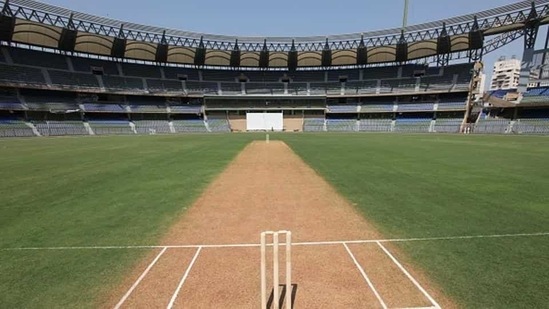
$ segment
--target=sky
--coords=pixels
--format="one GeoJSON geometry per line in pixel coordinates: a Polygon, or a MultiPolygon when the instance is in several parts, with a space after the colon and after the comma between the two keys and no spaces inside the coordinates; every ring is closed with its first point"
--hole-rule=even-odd
{"type": "MultiPolygon", "coordinates": [[[[274,1],[250,0],[227,1],[221,0],[156,0],[152,1],[136,0],[41,0],[47,3],[64,7],[72,10],[141,24],[206,33],[246,36],[282,36],[293,37],[315,35],[324,35],[363,32],[388,28],[400,27],[402,23],[404,0],[278,0],[274,1]]],[[[409,25],[423,23],[480,11],[517,2],[516,0],[410,0],[409,25]]],[[[493,63],[501,56],[522,56],[523,39],[520,39],[484,57],[488,75],[492,69],[493,63]]],[[[545,30],[538,39],[538,43],[542,45],[545,37],[545,30]]]]}

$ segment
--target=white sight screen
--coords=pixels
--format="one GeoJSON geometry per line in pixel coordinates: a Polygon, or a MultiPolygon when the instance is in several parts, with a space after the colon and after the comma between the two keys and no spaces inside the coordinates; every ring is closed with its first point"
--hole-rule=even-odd
{"type": "Polygon", "coordinates": [[[283,113],[247,113],[246,117],[247,121],[247,130],[250,131],[283,131],[283,113]]]}

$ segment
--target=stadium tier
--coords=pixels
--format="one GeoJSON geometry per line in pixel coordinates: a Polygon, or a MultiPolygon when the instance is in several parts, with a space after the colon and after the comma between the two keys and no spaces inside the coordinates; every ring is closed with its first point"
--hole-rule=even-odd
{"type": "MultiPolygon", "coordinates": [[[[132,63],[117,63],[102,59],[90,59],[41,51],[2,47],[12,59],[0,58],[0,67],[5,69],[0,74],[0,111],[4,116],[16,117],[3,121],[3,136],[37,136],[127,134],[153,134],[225,132],[246,130],[233,128],[227,117],[206,118],[210,112],[238,110],[244,116],[247,110],[293,110],[291,117],[299,116],[298,126],[291,131],[336,132],[362,132],[457,133],[461,131],[467,101],[471,64],[461,64],[438,67],[427,67],[423,65],[410,65],[349,69],[331,68],[313,71],[210,70],[206,68],[184,68],[132,63]],[[315,118],[310,116],[310,111],[322,111],[323,115],[315,118]],[[51,117],[62,114],[78,115],[78,117],[51,117]],[[306,102],[302,98],[314,98],[316,103],[306,102]],[[221,98],[220,102],[212,103],[210,98],[221,98]],[[184,118],[174,119],[171,115],[180,115],[184,118]],[[142,115],[158,115],[150,119],[142,115]],[[422,74],[415,76],[419,70],[422,74]]],[[[482,114],[471,120],[472,133],[512,134],[545,134],[548,117],[537,116],[523,119],[482,114]]],[[[533,88],[524,94],[524,103],[544,103],[549,96],[547,88],[533,88]]]]}

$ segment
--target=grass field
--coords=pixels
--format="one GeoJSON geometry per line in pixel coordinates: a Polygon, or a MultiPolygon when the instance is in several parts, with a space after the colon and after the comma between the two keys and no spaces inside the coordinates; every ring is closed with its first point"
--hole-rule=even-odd
{"type": "MultiPolygon", "coordinates": [[[[205,187],[249,141],[264,136],[244,135],[219,135],[34,139],[0,140],[0,248],[63,246],[126,245],[154,244],[168,227],[176,215],[184,211],[205,187]]],[[[549,232],[549,218],[549,138],[544,137],[357,134],[273,135],[273,139],[283,139],[307,162],[359,208],[388,237],[416,237],[507,234],[549,232]]],[[[541,308],[549,302],[546,288],[549,284],[549,237],[522,237],[515,238],[412,242],[397,245],[438,284],[461,305],[472,308],[541,308]]],[[[122,276],[148,251],[122,250],[4,251],[0,253],[0,307],[95,307],[100,296],[121,281],[122,276]]]]}

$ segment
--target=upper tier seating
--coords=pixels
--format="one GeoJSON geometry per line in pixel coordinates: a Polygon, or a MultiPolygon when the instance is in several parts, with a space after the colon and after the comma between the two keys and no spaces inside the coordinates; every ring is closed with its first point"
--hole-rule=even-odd
{"type": "Polygon", "coordinates": [[[352,69],[347,70],[332,70],[328,71],[328,81],[340,81],[341,76],[342,77],[346,77],[348,82],[349,81],[358,81],[360,78],[360,71],[357,69],[352,69]]]}
{"type": "Polygon", "coordinates": [[[466,108],[466,102],[464,101],[456,101],[454,102],[439,102],[438,105],[438,111],[458,110],[465,110],[466,108]]]}
{"type": "Polygon", "coordinates": [[[398,78],[398,67],[392,66],[388,67],[377,67],[367,68],[363,70],[363,80],[384,79],[398,78]]]}
{"type": "Polygon", "coordinates": [[[357,111],[357,107],[356,103],[355,105],[346,104],[348,105],[328,105],[327,108],[329,112],[334,113],[356,113],[357,111]]]}
{"type": "Polygon", "coordinates": [[[149,78],[161,78],[161,75],[160,68],[156,66],[151,66],[136,64],[129,63],[125,63],[122,65],[122,69],[125,77],[126,76],[142,77],[149,78]]]}
{"type": "Polygon", "coordinates": [[[251,82],[245,84],[246,93],[249,94],[283,94],[284,92],[284,84],[282,83],[273,82],[267,83],[251,83],[251,82]]]}
{"type": "Polygon", "coordinates": [[[386,102],[388,103],[376,104],[369,104],[371,103],[361,105],[361,110],[363,113],[366,112],[372,113],[375,112],[390,112],[394,111],[394,103],[390,102],[386,102]]]}
{"type": "Polygon", "coordinates": [[[167,66],[163,68],[165,76],[166,79],[170,79],[177,80],[186,77],[186,80],[191,80],[198,81],[199,79],[199,75],[198,70],[189,69],[185,68],[171,67],[167,66]]]}
{"type": "Polygon", "coordinates": [[[274,71],[246,71],[241,73],[242,74],[247,77],[250,82],[278,82],[285,73],[287,74],[287,72],[274,71]]]}
{"type": "Polygon", "coordinates": [[[105,75],[118,75],[120,74],[118,70],[117,66],[115,62],[101,60],[97,59],[76,57],[71,57],[72,64],[75,71],[88,73],[92,72],[92,67],[98,68],[102,68],[105,75]]]}
{"type": "Polygon", "coordinates": [[[103,76],[103,80],[105,88],[113,90],[143,90],[143,83],[142,79],[138,78],[129,77],[109,76],[103,76]]]}
{"type": "Polygon", "coordinates": [[[103,104],[87,103],[83,103],[84,111],[89,112],[98,112],[119,113],[125,113],[127,112],[125,107],[121,105],[117,104],[103,104]]]}
{"type": "Polygon", "coordinates": [[[67,62],[66,57],[62,55],[39,51],[33,50],[21,49],[15,48],[10,49],[10,54],[14,63],[18,64],[41,67],[48,68],[53,68],[57,69],[68,70],[68,66],[67,62]]]}
{"type": "Polygon", "coordinates": [[[17,97],[16,93],[4,92],[0,92],[0,110],[26,110],[27,108],[21,103],[17,97]]]}
{"type": "Polygon", "coordinates": [[[4,64],[0,64],[0,81],[21,83],[26,84],[34,84],[45,85],[46,82],[42,73],[41,69],[28,67],[15,66],[4,64]]]}
{"type": "Polygon", "coordinates": [[[202,113],[202,106],[200,105],[171,105],[171,103],[169,107],[170,109],[172,114],[197,114],[202,113]]]}
{"type": "Polygon", "coordinates": [[[324,71],[296,71],[294,72],[288,72],[286,76],[290,77],[293,82],[310,82],[314,81],[319,82],[325,81],[325,75],[324,71]]]}
{"type": "Polygon", "coordinates": [[[53,85],[62,86],[68,86],[71,88],[76,88],[81,87],[83,88],[87,87],[94,88],[99,88],[99,84],[97,79],[95,75],[83,73],[76,73],[64,71],[54,70],[48,70],[51,80],[53,85]]]}
{"type": "Polygon", "coordinates": [[[400,103],[399,102],[397,111],[401,112],[404,111],[433,111],[434,107],[434,103],[400,103]]]}
{"type": "Polygon", "coordinates": [[[183,92],[183,89],[182,82],[178,80],[172,80],[152,79],[147,79],[146,82],[147,82],[148,90],[152,92],[183,92]]]}
{"type": "Polygon", "coordinates": [[[348,94],[372,94],[376,93],[378,84],[377,80],[370,80],[368,81],[349,81],[345,83],[345,93],[348,94]]]}
{"type": "Polygon", "coordinates": [[[235,82],[240,74],[238,71],[230,70],[202,70],[202,79],[205,81],[220,81],[235,82]]]}

